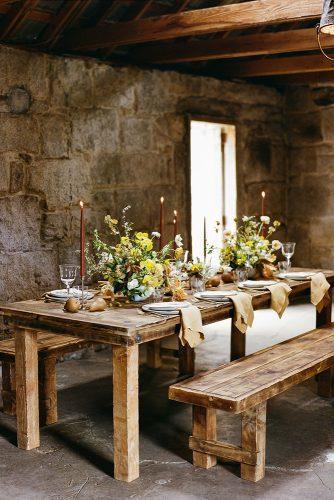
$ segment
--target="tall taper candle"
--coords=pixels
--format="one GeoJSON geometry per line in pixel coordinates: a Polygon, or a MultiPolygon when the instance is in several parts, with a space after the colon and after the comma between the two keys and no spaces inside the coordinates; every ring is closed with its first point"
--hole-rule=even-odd
{"type": "MultiPolygon", "coordinates": [[[[261,194],[261,215],[264,216],[265,214],[265,198],[266,194],[265,191],[262,191],[261,194]]],[[[262,230],[262,232],[261,233],[263,237],[267,234],[266,233],[265,228],[263,223],[262,230]]]]}
{"type": "Polygon", "coordinates": [[[175,239],[178,233],[178,214],[177,210],[174,210],[174,217],[173,221],[174,231],[174,249],[176,249],[176,246],[175,239]]]}
{"type": "Polygon", "coordinates": [[[80,276],[83,277],[85,276],[85,237],[84,216],[84,205],[82,201],[80,201],[81,218],[80,233],[80,276]]]}
{"type": "Polygon", "coordinates": [[[262,216],[265,215],[265,198],[266,194],[265,191],[262,191],[261,194],[261,214],[262,216]]]}
{"type": "Polygon", "coordinates": [[[163,195],[160,199],[160,237],[159,246],[160,250],[162,249],[164,240],[164,199],[163,195]]]}
{"type": "Polygon", "coordinates": [[[206,217],[204,217],[203,226],[203,241],[204,257],[204,261],[206,261],[207,249],[207,244],[206,227],[206,217]]]}

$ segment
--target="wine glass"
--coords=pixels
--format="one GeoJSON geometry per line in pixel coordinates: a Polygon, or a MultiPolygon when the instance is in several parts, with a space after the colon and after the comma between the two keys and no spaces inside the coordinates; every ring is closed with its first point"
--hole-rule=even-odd
{"type": "Polygon", "coordinates": [[[248,276],[248,270],[243,268],[237,268],[232,271],[232,277],[234,284],[238,287],[244,283],[247,280],[248,276]]]}
{"type": "Polygon", "coordinates": [[[287,263],[287,269],[290,270],[291,264],[291,257],[293,256],[295,249],[296,242],[287,242],[282,244],[282,254],[286,257],[287,263]]]}
{"type": "Polygon", "coordinates": [[[74,282],[76,278],[77,268],[79,266],[73,265],[65,264],[63,265],[59,265],[61,281],[66,286],[67,290],[67,296],[69,299],[70,295],[70,288],[71,286],[74,282]]]}

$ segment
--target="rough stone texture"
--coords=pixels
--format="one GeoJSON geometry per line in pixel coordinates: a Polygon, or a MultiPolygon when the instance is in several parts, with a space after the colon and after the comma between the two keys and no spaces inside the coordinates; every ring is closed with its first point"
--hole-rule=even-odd
{"type": "Polygon", "coordinates": [[[334,254],[332,242],[332,237],[334,226],[334,200],[333,196],[334,180],[334,86],[293,87],[286,93],[287,125],[287,132],[289,151],[289,176],[287,197],[288,205],[287,213],[288,221],[288,234],[290,239],[297,242],[294,260],[295,264],[332,268],[334,263],[334,254]]]}
{"type": "MultiPolygon", "coordinates": [[[[285,222],[287,158],[284,131],[283,97],[273,89],[254,85],[224,82],[213,79],[168,72],[142,70],[137,68],[114,68],[98,62],[56,57],[3,47],[0,51],[1,72],[0,79],[0,220],[0,257],[3,262],[1,280],[1,300],[30,298],[42,292],[44,288],[59,285],[57,265],[62,261],[78,262],[79,200],[83,198],[87,208],[86,214],[89,227],[101,227],[104,215],[109,212],[118,217],[123,206],[132,205],[130,216],[138,229],[158,229],[160,195],[165,195],[168,237],[172,237],[172,210],[177,209],[180,215],[180,228],[188,245],[189,235],[186,230],[186,215],[189,211],[189,161],[188,118],[191,114],[212,116],[234,122],[237,128],[238,200],[238,214],[260,212],[260,190],[266,189],[268,196],[268,211],[285,222]],[[20,100],[15,107],[10,96],[18,90],[30,97],[29,106],[24,107],[20,100]]],[[[324,134],[331,135],[329,114],[324,134]]]]}

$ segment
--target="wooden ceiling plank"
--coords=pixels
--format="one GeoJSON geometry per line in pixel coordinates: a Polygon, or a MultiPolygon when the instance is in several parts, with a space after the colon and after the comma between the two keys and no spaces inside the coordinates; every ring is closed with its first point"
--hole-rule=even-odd
{"type": "Polygon", "coordinates": [[[0,29],[0,41],[14,35],[17,30],[18,30],[22,23],[27,17],[30,12],[37,4],[39,0],[21,0],[21,1],[11,6],[5,18],[1,24],[0,29]]]}
{"type": "MultiPolygon", "coordinates": [[[[161,64],[167,64],[185,62],[203,61],[217,59],[225,59],[237,57],[244,57],[285,53],[317,50],[316,32],[314,28],[308,29],[297,29],[292,32],[286,31],[239,36],[234,38],[221,39],[199,40],[186,42],[178,42],[167,44],[157,44],[134,49],[131,54],[134,60],[142,62],[161,64]]],[[[323,37],[322,43],[325,48],[330,48],[334,47],[334,36],[323,37]]]]}
{"type": "Polygon", "coordinates": [[[111,26],[78,30],[67,36],[64,42],[65,47],[75,50],[96,49],[110,46],[115,44],[120,45],[127,45],[159,40],[165,40],[174,38],[212,33],[229,30],[242,29],[270,24],[299,20],[299,21],[319,18],[322,11],[322,0],[276,0],[254,0],[248,2],[194,10],[157,17],[146,18],[133,21],[116,23],[111,26]]]}
{"type": "Polygon", "coordinates": [[[53,46],[54,47],[63,31],[81,15],[84,11],[88,7],[92,0],[71,0],[71,2],[66,2],[64,7],[61,10],[54,18],[52,24],[47,28],[43,34],[42,38],[40,40],[40,44],[44,46],[47,45],[50,50],[53,46]]]}
{"type": "Polygon", "coordinates": [[[327,60],[320,54],[306,55],[264,59],[246,60],[241,63],[238,61],[221,64],[217,68],[222,77],[253,77],[277,75],[289,75],[301,73],[306,73],[330,71],[334,71],[334,63],[327,60]]]}

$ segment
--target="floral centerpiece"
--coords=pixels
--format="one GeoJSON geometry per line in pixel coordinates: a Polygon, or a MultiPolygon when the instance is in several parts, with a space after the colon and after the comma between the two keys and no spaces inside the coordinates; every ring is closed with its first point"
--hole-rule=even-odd
{"type": "Polygon", "coordinates": [[[105,222],[109,229],[112,243],[108,243],[102,240],[97,230],[94,231],[93,242],[93,257],[86,252],[87,261],[90,274],[100,275],[110,283],[113,288],[114,293],[119,293],[132,300],[143,300],[151,295],[155,289],[163,285],[165,280],[165,267],[168,262],[168,256],[171,250],[171,244],[165,245],[161,251],[154,250],[154,240],[161,235],[156,232],[149,234],[145,232],[137,232],[133,230],[132,224],[126,220],[126,213],[130,206],[123,208],[121,223],[109,215],[105,216],[105,222]]]}
{"type": "Polygon", "coordinates": [[[223,233],[223,245],[220,256],[221,264],[225,273],[238,268],[255,269],[263,273],[264,266],[272,265],[276,259],[276,253],[281,247],[280,241],[276,240],[270,241],[272,236],[280,225],[280,221],[275,221],[271,224],[269,216],[261,216],[259,219],[254,216],[243,216],[240,224],[238,224],[238,219],[235,219],[237,226],[236,231],[225,230],[223,233]]]}

